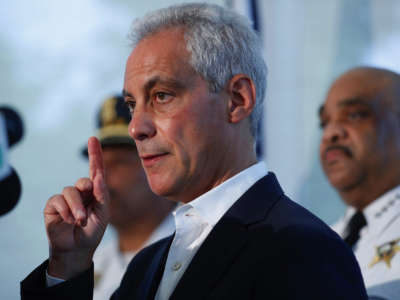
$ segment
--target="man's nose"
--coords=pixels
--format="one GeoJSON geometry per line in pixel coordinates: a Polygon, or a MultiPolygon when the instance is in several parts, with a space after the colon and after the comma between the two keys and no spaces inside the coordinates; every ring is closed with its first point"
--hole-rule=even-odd
{"type": "Polygon", "coordinates": [[[136,141],[141,141],[147,138],[153,137],[156,133],[156,129],[150,113],[140,108],[135,108],[135,110],[131,120],[129,124],[129,135],[136,141]]]}
{"type": "Polygon", "coordinates": [[[323,131],[322,142],[326,144],[333,144],[347,137],[347,132],[346,128],[342,125],[338,123],[334,122],[330,122],[332,123],[327,124],[324,129],[323,131]]]}

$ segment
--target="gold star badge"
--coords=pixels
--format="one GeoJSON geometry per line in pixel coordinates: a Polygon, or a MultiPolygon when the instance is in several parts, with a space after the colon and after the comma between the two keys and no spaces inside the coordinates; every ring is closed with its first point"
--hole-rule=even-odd
{"type": "Polygon", "coordinates": [[[377,247],[376,250],[376,254],[375,256],[369,265],[370,268],[379,262],[384,261],[388,267],[389,268],[391,268],[391,262],[392,258],[396,255],[397,252],[400,252],[400,245],[397,244],[400,242],[400,238],[395,240],[394,240],[377,247]]]}

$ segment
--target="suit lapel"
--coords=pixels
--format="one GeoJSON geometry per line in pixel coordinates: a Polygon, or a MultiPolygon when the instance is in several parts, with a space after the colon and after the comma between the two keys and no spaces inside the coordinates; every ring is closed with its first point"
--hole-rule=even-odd
{"type": "Polygon", "coordinates": [[[227,267],[229,267],[242,248],[246,243],[247,237],[246,228],[235,220],[226,219],[222,222],[219,222],[210,233],[192,260],[189,266],[179,282],[170,299],[198,299],[203,298],[212,290],[213,286],[223,274],[227,267]]]}
{"type": "Polygon", "coordinates": [[[171,296],[171,299],[178,299],[205,298],[211,291],[234,261],[246,244],[248,237],[248,229],[249,225],[254,224],[264,219],[272,207],[283,193],[274,175],[270,173],[255,184],[232,206],[215,226],[194,257],[171,296]]]}

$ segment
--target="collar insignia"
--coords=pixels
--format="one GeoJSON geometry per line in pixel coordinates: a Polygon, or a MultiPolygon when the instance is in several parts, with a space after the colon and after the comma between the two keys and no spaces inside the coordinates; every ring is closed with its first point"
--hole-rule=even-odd
{"type": "Polygon", "coordinates": [[[384,261],[388,267],[389,268],[391,268],[391,261],[398,251],[399,252],[400,252],[400,248],[399,241],[400,243],[400,238],[386,243],[380,246],[376,247],[376,254],[375,256],[369,265],[370,268],[376,264],[380,262],[384,261]]]}

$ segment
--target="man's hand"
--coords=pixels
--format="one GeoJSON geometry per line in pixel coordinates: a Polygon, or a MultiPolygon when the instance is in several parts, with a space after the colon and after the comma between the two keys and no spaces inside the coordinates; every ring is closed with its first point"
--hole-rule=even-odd
{"type": "Polygon", "coordinates": [[[108,192],[104,179],[105,178],[101,146],[97,138],[91,137],[88,142],[89,166],[89,178],[82,178],[77,181],[75,186],[65,187],[61,194],[52,196],[48,201],[44,210],[45,224],[49,241],[50,253],[48,272],[50,275],[64,279],[69,279],[90,267],[94,252],[100,242],[108,223],[108,203],[109,199],[108,192]]]}

